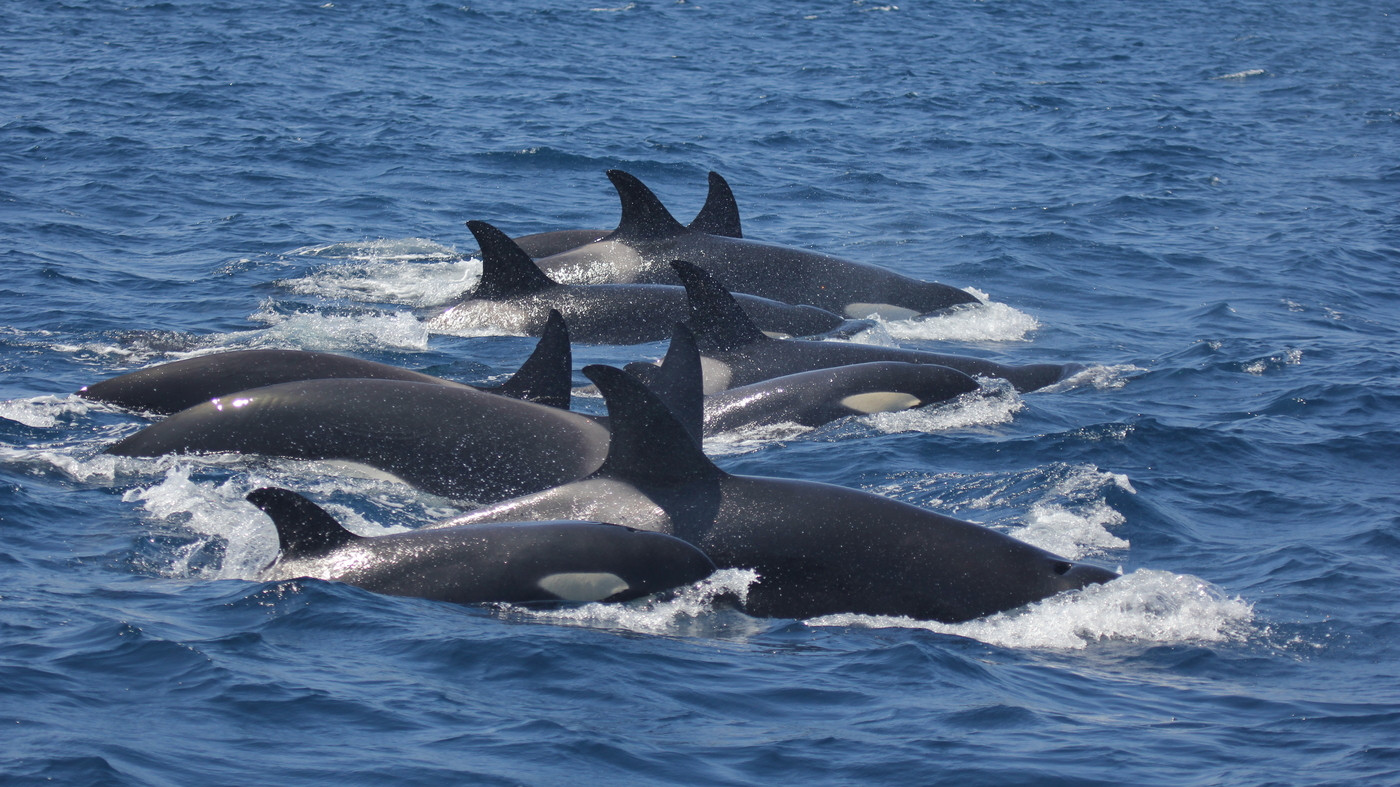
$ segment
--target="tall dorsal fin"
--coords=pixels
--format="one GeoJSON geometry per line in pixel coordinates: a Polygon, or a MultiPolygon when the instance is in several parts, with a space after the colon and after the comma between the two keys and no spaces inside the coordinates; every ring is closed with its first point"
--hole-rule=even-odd
{"type": "Polygon", "coordinates": [[[737,238],[742,238],[740,216],[736,200],[726,180],[716,172],[710,171],[708,177],[709,186],[706,201],[695,218],[689,225],[690,229],[709,234],[737,238]]]}
{"type": "Polygon", "coordinates": [[[544,329],[535,349],[514,375],[499,387],[499,394],[567,410],[571,404],[572,370],[571,346],[568,330],[561,313],[557,310],[551,309],[544,329]]]}
{"type": "Polygon", "coordinates": [[[558,285],[540,270],[531,258],[511,239],[503,232],[488,223],[480,221],[468,221],[467,225],[479,243],[483,264],[482,277],[471,295],[477,298],[493,299],[524,295],[558,285]]]}
{"type": "Polygon", "coordinates": [[[361,539],[346,529],[324,510],[300,494],[285,489],[266,487],[251,491],[246,498],[270,517],[275,525],[283,558],[314,557],[361,539]]]}
{"type": "Polygon", "coordinates": [[[607,402],[611,435],[608,456],[596,475],[655,485],[674,485],[715,478],[724,474],[705,455],[699,443],[659,397],[631,375],[617,368],[601,365],[590,365],[582,371],[597,386],[607,402]]]}
{"type": "Polygon", "coordinates": [[[635,177],[620,170],[608,170],[607,175],[617,191],[622,207],[621,219],[617,228],[607,238],[628,241],[647,241],[663,239],[689,231],[675,219],[651,190],[635,177]]]}
{"type": "Polygon", "coordinates": [[[707,351],[728,351],[754,342],[768,339],[741,308],[727,289],[708,273],[687,261],[677,260],[670,263],[686,289],[689,306],[689,323],[698,346],[707,351]]]}
{"type": "Polygon", "coordinates": [[[642,374],[636,374],[629,363],[626,370],[665,402],[677,419],[699,443],[703,438],[704,402],[702,365],[693,332],[683,323],[676,323],[667,353],[660,367],[645,363],[649,368],[642,374]]]}

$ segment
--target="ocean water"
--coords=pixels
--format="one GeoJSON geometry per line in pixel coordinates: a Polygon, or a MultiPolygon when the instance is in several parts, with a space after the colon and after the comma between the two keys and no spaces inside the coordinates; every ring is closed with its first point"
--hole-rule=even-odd
{"type": "MultiPolygon", "coordinates": [[[[1125,4],[1100,0],[949,2],[374,2],[16,2],[0,19],[0,781],[6,784],[1113,784],[1400,784],[1400,297],[1400,7],[1374,2],[1125,4]],[[989,305],[946,317],[881,323],[852,340],[960,352],[1011,362],[1083,362],[1086,372],[1051,389],[1020,396],[1004,386],[934,409],[719,435],[706,448],[726,470],[836,482],[934,508],[1124,572],[1112,583],[960,626],[845,614],[803,621],[749,618],[725,599],[755,581],[751,572],[725,571],[671,599],[562,608],[470,607],[384,596],[329,582],[255,582],[276,549],[271,524],[240,498],[266,482],[306,491],[365,534],[415,527],[458,511],[455,503],[319,463],[112,459],[99,451],[147,420],[72,397],[80,386],[153,363],[236,347],[290,347],[341,352],[475,383],[509,375],[534,344],[527,338],[430,336],[418,315],[468,287],[480,270],[464,220],[485,219],[514,234],[616,224],[609,167],[642,177],[683,221],[700,206],[709,169],[726,175],[738,197],[746,237],[830,252],[977,291],[989,305]]],[[[576,365],[657,358],[664,346],[577,346],[576,365]]]]}

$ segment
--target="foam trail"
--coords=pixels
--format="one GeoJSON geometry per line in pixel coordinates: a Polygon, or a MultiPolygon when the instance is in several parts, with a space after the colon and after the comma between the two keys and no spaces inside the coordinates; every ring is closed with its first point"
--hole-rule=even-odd
{"type": "Polygon", "coordinates": [[[982,300],[981,304],[957,307],[940,314],[893,320],[885,320],[876,315],[869,318],[874,324],[871,329],[852,339],[859,343],[885,344],[888,340],[913,341],[1003,342],[1028,341],[1028,335],[1039,329],[1040,324],[1035,318],[1008,305],[992,301],[984,293],[968,287],[968,291],[982,300]]]}
{"type": "Polygon", "coordinates": [[[453,251],[421,239],[407,239],[399,241],[384,241],[362,244],[335,244],[293,252],[312,256],[349,260],[347,264],[331,265],[297,278],[279,280],[279,285],[295,293],[327,298],[422,307],[445,304],[474,286],[481,274],[481,261],[476,258],[462,258],[453,251]]]}
{"type": "Polygon", "coordinates": [[[69,423],[76,417],[83,416],[92,411],[92,403],[88,400],[73,396],[43,395],[31,398],[0,401],[0,417],[33,428],[52,428],[69,423]]]}
{"type": "Polygon", "coordinates": [[[824,616],[806,621],[807,625],[882,628],[915,628],[961,636],[1003,647],[1064,650],[1084,649],[1097,642],[1113,641],[1164,644],[1242,641],[1256,634],[1252,605],[1238,598],[1230,598],[1209,583],[1193,576],[1141,569],[1106,584],[1064,593],[1016,610],[958,624],[948,624],[904,618],[846,614],[824,616]]]}
{"type": "Polygon", "coordinates": [[[245,346],[253,348],[291,346],[301,349],[331,352],[357,350],[383,350],[392,349],[422,351],[427,349],[429,334],[425,326],[410,313],[343,315],[312,313],[278,314],[273,311],[269,302],[249,319],[269,325],[265,330],[240,334],[228,334],[226,344],[221,349],[229,349],[229,345],[245,346]]]}

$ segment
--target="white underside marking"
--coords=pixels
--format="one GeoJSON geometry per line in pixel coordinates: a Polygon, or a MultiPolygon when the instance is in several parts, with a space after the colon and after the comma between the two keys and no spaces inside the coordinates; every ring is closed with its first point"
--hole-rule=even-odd
{"type": "Polygon", "coordinates": [[[844,311],[845,316],[854,319],[861,319],[876,316],[888,321],[903,320],[918,316],[921,312],[906,308],[884,303],[850,303],[845,306],[844,311]]]}
{"type": "Polygon", "coordinates": [[[703,379],[703,390],[706,395],[717,393],[728,389],[733,375],[732,370],[728,365],[715,359],[702,356],[700,360],[703,379]]]}
{"type": "Polygon", "coordinates": [[[919,398],[903,392],[872,392],[845,397],[840,403],[842,406],[857,412],[867,414],[909,409],[917,406],[922,402],[919,398]]]}
{"type": "Polygon", "coordinates": [[[570,601],[598,601],[612,596],[629,588],[629,584],[615,574],[604,572],[575,572],[552,574],[541,579],[537,583],[539,587],[563,600],[570,601]]]}

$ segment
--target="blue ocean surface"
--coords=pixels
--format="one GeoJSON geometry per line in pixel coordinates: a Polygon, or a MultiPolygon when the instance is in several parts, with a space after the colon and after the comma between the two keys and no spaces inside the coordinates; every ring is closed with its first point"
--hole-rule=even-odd
{"type": "MultiPolygon", "coordinates": [[[[771,2],[552,0],[465,5],[421,0],[208,3],[11,1],[0,21],[0,782],[122,785],[363,784],[1400,784],[1400,10],[1363,1],[1128,4],[1103,0],[771,2]],[[1086,371],[1049,389],[1020,395],[1004,386],[929,409],[720,434],[705,448],[726,471],[840,483],[978,522],[1064,555],[1122,570],[1121,580],[961,625],[847,614],[804,620],[751,618],[726,600],[756,579],[733,569],[669,598],[551,608],[449,605],[319,581],[257,582],[278,547],[273,527],[242,495],[269,483],[308,493],[363,535],[410,529],[462,511],[460,504],[328,464],[243,458],[114,458],[101,450],[152,419],[74,397],[78,387],[156,363],[234,348],[297,348],[345,353],[471,383],[503,380],[535,345],[529,337],[429,335],[420,317],[468,288],[481,270],[465,220],[486,220],[513,234],[616,226],[619,205],[604,173],[614,167],[636,174],[685,222],[701,206],[710,169],[730,180],[750,239],[819,250],[975,291],[987,305],[929,319],[880,322],[851,340],[975,355],[1009,363],[1084,363],[1086,371]]],[[[574,367],[660,358],[659,344],[574,347],[574,367]]]]}

